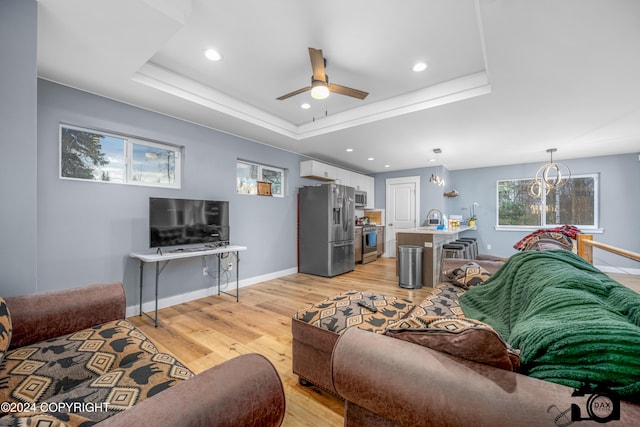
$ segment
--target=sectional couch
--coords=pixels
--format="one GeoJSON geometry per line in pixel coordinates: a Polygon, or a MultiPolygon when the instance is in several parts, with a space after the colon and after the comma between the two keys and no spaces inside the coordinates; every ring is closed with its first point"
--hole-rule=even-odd
{"type": "MultiPolygon", "coordinates": [[[[496,273],[495,265],[481,261],[475,263],[488,269],[494,278],[468,290],[447,282],[442,283],[400,324],[394,325],[383,334],[376,334],[356,328],[348,328],[338,339],[332,353],[332,384],[337,394],[345,399],[345,427],[366,426],[551,426],[588,425],[637,426],[640,419],[640,371],[638,355],[640,332],[640,297],[609,279],[574,255],[553,250],[540,254],[524,254],[512,257],[505,268],[496,273]],[[490,327],[484,328],[482,320],[491,319],[502,312],[508,313],[512,329],[496,323],[498,329],[524,349],[548,340],[550,344],[534,353],[515,350],[490,327]],[[573,319],[552,303],[556,299],[566,304],[576,303],[572,311],[582,314],[578,328],[572,328],[573,319]],[[517,301],[520,292],[529,293],[525,298],[531,306],[519,306],[519,313],[509,313],[505,301],[517,301]],[[467,315],[467,311],[481,319],[469,319],[471,327],[454,330],[459,319],[441,319],[467,315]],[[613,322],[607,324],[600,306],[613,301],[613,322]],[[521,337],[526,326],[533,327],[538,335],[532,343],[521,337]],[[485,318],[474,304],[478,294],[487,310],[485,318]],[[549,305],[542,305],[537,318],[534,310],[546,299],[549,305]],[[612,380],[596,382],[598,373],[612,380]],[[445,326],[439,330],[429,330],[439,323],[445,326]],[[562,293],[567,288],[570,296],[562,300],[562,293]],[[516,290],[513,294],[499,296],[512,288],[516,290]],[[618,338],[612,338],[617,327],[621,331],[618,338]],[[571,377],[574,363],[578,373],[571,377]],[[531,290],[523,282],[531,282],[531,290]],[[584,383],[572,379],[586,379],[584,383]]],[[[443,270],[453,272],[456,261],[447,260],[443,270]]]]}
{"type": "Polygon", "coordinates": [[[273,366],[265,357],[255,354],[243,355],[195,375],[171,354],[162,353],[139,329],[125,319],[125,293],[122,283],[107,283],[51,292],[0,299],[0,426],[27,425],[68,426],[88,426],[99,422],[101,426],[157,425],[173,426],[279,426],[284,418],[285,400],[281,379],[273,366]]]}

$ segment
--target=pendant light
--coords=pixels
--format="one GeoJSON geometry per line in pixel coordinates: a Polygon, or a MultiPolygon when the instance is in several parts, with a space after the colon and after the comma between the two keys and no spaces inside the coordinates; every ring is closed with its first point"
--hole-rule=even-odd
{"type": "MultiPolygon", "coordinates": [[[[444,186],[445,184],[445,180],[437,174],[432,173],[429,182],[435,184],[439,186],[444,186]]],[[[434,154],[439,154],[443,151],[439,148],[437,148],[433,150],[434,154]]]]}
{"type": "Polygon", "coordinates": [[[533,183],[530,188],[531,194],[535,197],[541,197],[543,184],[544,182],[545,192],[547,194],[552,190],[560,187],[567,183],[571,177],[571,172],[568,166],[563,163],[555,162],[553,160],[553,153],[558,150],[555,148],[545,150],[550,154],[550,163],[543,165],[538,169],[533,183]]]}
{"type": "Polygon", "coordinates": [[[439,186],[444,186],[445,184],[445,180],[438,175],[436,175],[432,174],[430,178],[430,182],[435,184],[439,186]]]}

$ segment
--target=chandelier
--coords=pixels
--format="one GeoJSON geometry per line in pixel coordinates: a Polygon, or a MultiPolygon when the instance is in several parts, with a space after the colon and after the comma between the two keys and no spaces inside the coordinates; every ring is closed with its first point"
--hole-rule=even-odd
{"type": "Polygon", "coordinates": [[[558,150],[554,148],[545,150],[550,154],[550,163],[543,165],[537,170],[535,178],[530,188],[531,194],[535,197],[541,197],[543,184],[544,182],[545,194],[548,194],[552,190],[560,187],[567,183],[571,177],[571,172],[568,166],[562,163],[556,162],[553,161],[553,153],[558,150]]]}

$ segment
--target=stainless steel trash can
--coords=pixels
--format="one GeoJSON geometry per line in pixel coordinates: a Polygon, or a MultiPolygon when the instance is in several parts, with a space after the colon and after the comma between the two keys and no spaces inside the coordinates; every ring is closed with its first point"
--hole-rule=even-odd
{"type": "Polygon", "coordinates": [[[419,246],[407,245],[400,245],[398,254],[399,260],[399,286],[404,288],[415,289],[422,288],[422,261],[424,248],[419,246]]]}

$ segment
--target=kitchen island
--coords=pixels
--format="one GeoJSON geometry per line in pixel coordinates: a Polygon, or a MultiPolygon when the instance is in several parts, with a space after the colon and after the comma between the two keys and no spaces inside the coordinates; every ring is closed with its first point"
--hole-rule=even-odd
{"type": "Polygon", "coordinates": [[[435,227],[422,227],[396,230],[396,274],[399,274],[399,251],[398,246],[405,245],[412,245],[424,247],[422,265],[422,282],[423,286],[432,287],[441,281],[440,275],[441,275],[440,269],[443,245],[458,239],[459,234],[471,230],[476,230],[476,227],[470,227],[465,225],[447,230],[439,230],[435,227]]]}

